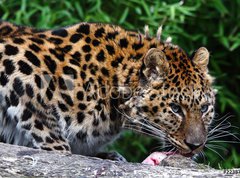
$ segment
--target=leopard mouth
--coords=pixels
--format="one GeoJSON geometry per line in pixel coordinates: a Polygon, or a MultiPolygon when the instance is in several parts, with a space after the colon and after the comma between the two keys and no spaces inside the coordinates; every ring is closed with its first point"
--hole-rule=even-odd
{"type": "Polygon", "coordinates": [[[192,152],[186,153],[180,152],[176,152],[185,157],[189,157],[190,158],[194,156],[195,154],[192,152]]]}
{"type": "Polygon", "coordinates": [[[177,149],[176,153],[181,155],[185,157],[192,157],[200,152],[201,152],[202,148],[200,148],[196,150],[187,150],[182,148],[178,148],[175,146],[177,149]]]}
{"type": "Polygon", "coordinates": [[[180,151],[177,151],[173,152],[160,152],[163,153],[168,156],[171,155],[182,155],[182,156],[190,158],[194,156],[196,154],[192,153],[194,152],[184,153],[180,151]]]}
{"type": "Polygon", "coordinates": [[[188,150],[181,148],[177,148],[176,146],[177,150],[176,153],[181,155],[185,157],[192,157],[197,154],[201,152],[203,148],[203,147],[200,148],[196,150],[188,150]]]}
{"type": "Polygon", "coordinates": [[[188,147],[188,146],[184,144],[184,141],[182,145],[177,144],[175,141],[170,138],[170,139],[167,140],[172,144],[172,146],[176,148],[176,150],[175,154],[179,154],[185,157],[192,157],[196,154],[197,154],[202,151],[203,147],[204,149],[204,144],[202,144],[202,146],[198,148],[193,150],[189,148],[188,147]]]}

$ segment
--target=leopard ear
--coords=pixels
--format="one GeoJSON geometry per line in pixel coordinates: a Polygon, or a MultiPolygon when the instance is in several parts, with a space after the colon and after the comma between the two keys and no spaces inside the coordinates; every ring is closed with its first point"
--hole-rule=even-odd
{"type": "Polygon", "coordinates": [[[147,79],[151,78],[156,79],[157,77],[161,77],[162,78],[167,75],[168,69],[169,69],[169,65],[165,55],[164,52],[159,49],[155,48],[151,48],[147,53],[145,56],[143,60],[145,67],[145,68],[143,71],[143,73],[147,79]]]}
{"type": "Polygon", "coordinates": [[[203,71],[207,71],[207,66],[209,62],[209,54],[208,50],[204,47],[202,47],[198,49],[195,54],[192,60],[195,65],[199,67],[201,67],[199,68],[203,71]]]}

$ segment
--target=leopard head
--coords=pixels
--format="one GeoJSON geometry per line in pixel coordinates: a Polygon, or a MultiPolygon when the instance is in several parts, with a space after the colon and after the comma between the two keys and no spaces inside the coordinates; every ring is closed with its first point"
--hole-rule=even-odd
{"type": "Polygon", "coordinates": [[[191,58],[181,49],[177,47],[167,46],[162,49],[154,48],[150,49],[145,55],[140,73],[139,88],[135,91],[133,96],[125,104],[128,109],[129,118],[131,118],[132,128],[149,134],[153,136],[160,137],[164,136],[178,151],[180,153],[184,155],[192,155],[201,151],[204,146],[207,139],[208,129],[211,122],[214,116],[215,92],[212,86],[213,78],[209,75],[207,66],[209,61],[209,53],[207,49],[203,47],[199,48],[191,58]]]}

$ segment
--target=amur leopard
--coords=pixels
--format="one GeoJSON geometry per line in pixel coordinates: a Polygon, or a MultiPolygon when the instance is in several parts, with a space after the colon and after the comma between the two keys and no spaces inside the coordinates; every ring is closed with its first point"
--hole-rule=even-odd
{"type": "Polygon", "coordinates": [[[199,48],[191,57],[179,47],[173,44],[168,40],[164,42],[161,38],[161,27],[159,29],[156,37],[150,37],[147,27],[144,34],[126,30],[118,26],[108,24],[90,23],[81,23],[68,27],[51,30],[38,30],[33,28],[20,26],[6,22],[0,21],[0,137],[2,142],[32,147],[38,149],[49,150],[85,155],[96,156],[100,149],[115,138],[125,128],[145,133],[158,138],[165,138],[183,155],[195,154],[202,150],[206,141],[209,125],[214,116],[215,93],[212,85],[213,79],[208,73],[209,53],[207,49],[203,47],[199,48]]]}

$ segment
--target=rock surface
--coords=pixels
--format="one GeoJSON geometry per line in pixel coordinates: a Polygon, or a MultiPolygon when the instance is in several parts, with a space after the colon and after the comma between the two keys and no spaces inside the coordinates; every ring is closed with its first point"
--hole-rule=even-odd
{"type": "MultiPolygon", "coordinates": [[[[233,177],[238,177],[240,174],[231,175],[225,174],[223,170],[217,170],[200,165],[192,161],[191,159],[180,156],[171,156],[167,158],[162,162],[162,166],[153,166],[136,163],[129,163],[117,162],[78,155],[66,155],[58,153],[32,149],[18,146],[0,143],[0,177],[76,177],[80,178],[91,177],[124,177],[131,178],[152,177],[150,178],[159,177],[177,177],[175,178],[184,177],[222,177],[226,176],[233,177]]],[[[235,170],[239,172],[240,170],[235,170]]]]}

